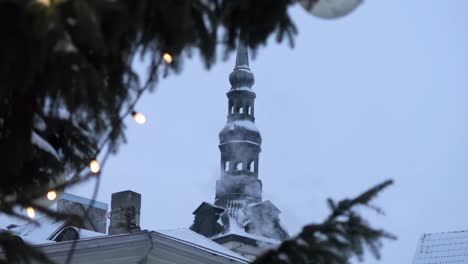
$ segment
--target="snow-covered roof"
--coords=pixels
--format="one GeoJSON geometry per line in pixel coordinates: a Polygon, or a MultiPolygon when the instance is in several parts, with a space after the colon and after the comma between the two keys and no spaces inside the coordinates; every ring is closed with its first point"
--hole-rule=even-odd
{"type": "MultiPolygon", "coordinates": [[[[63,228],[67,227],[63,221],[58,221],[54,219],[44,216],[23,225],[8,229],[9,231],[18,236],[28,243],[35,245],[51,243],[55,243],[54,240],[63,228]]],[[[80,239],[92,237],[103,236],[104,234],[83,229],[75,227],[71,227],[76,230],[79,234],[80,239]]]]}
{"type": "Polygon", "coordinates": [[[39,244],[53,243],[54,241],[49,240],[48,238],[64,225],[63,223],[47,217],[42,217],[20,226],[9,229],[9,231],[16,235],[20,237],[25,241],[29,243],[34,245],[39,244]]]}
{"type": "Polygon", "coordinates": [[[163,230],[155,231],[156,233],[161,234],[167,237],[204,250],[209,251],[213,253],[220,253],[229,257],[246,261],[249,261],[247,259],[231,250],[230,250],[219,244],[189,229],[185,228],[169,230],[163,230]]]}
{"type": "Polygon", "coordinates": [[[252,239],[254,240],[263,242],[269,244],[276,245],[281,243],[282,242],[274,239],[268,238],[264,236],[257,235],[245,232],[245,231],[239,229],[237,230],[230,230],[225,233],[219,235],[215,237],[212,239],[219,240],[224,237],[230,236],[231,235],[235,235],[252,239]]]}
{"type": "Polygon", "coordinates": [[[253,131],[258,132],[260,132],[259,131],[253,122],[249,120],[234,120],[236,121],[231,121],[226,124],[225,129],[228,130],[233,130],[237,128],[238,127],[253,131]]]}
{"type": "MultiPolygon", "coordinates": [[[[242,237],[251,239],[257,241],[263,242],[269,244],[275,245],[280,243],[280,241],[263,236],[258,235],[246,232],[244,227],[241,227],[239,221],[241,221],[241,222],[245,220],[243,216],[242,216],[238,218],[242,218],[238,220],[237,221],[235,215],[234,218],[232,214],[227,217],[228,222],[223,231],[223,232],[211,238],[211,239],[218,240],[222,240],[222,238],[234,235],[242,237]]],[[[224,223],[221,224],[224,225],[224,223]]]]}
{"type": "Polygon", "coordinates": [[[457,264],[468,263],[468,231],[456,231],[454,232],[449,232],[426,234],[422,235],[412,264],[457,264]]]}
{"type": "MultiPolygon", "coordinates": [[[[33,245],[44,245],[52,243],[57,243],[53,240],[60,234],[63,229],[67,227],[63,222],[45,216],[25,224],[9,229],[9,231],[23,239],[25,241],[33,245]]],[[[235,260],[248,261],[247,259],[238,254],[187,228],[180,229],[168,230],[152,231],[157,235],[188,245],[213,254],[223,256],[235,260]]],[[[100,233],[74,227],[70,227],[79,232],[79,240],[108,237],[110,240],[113,237],[125,235],[126,234],[111,236],[100,233]]]]}
{"type": "MultiPolygon", "coordinates": [[[[36,245],[55,263],[64,263],[70,251],[71,246],[75,248],[73,252],[73,263],[89,263],[120,264],[148,262],[149,263],[181,263],[204,264],[248,264],[250,261],[238,254],[214,242],[187,229],[176,229],[178,230],[161,231],[159,232],[146,230],[137,232],[114,235],[106,235],[73,241],[66,241],[58,243],[51,243],[36,245]]],[[[0,258],[5,253],[0,250],[0,258]]]]}
{"type": "Polygon", "coordinates": [[[225,209],[222,207],[206,202],[202,202],[194,211],[193,213],[195,214],[200,210],[210,209],[214,209],[220,212],[223,212],[225,209]]]}

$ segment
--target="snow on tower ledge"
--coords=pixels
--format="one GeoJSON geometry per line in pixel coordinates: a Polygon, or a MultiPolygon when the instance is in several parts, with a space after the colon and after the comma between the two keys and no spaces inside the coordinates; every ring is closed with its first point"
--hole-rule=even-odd
{"type": "Polygon", "coordinates": [[[225,129],[228,130],[234,130],[238,128],[241,128],[256,132],[259,132],[258,128],[255,126],[254,122],[253,122],[249,120],[233,120],[235,121],[230,121],[225,125],[225,129]]]}

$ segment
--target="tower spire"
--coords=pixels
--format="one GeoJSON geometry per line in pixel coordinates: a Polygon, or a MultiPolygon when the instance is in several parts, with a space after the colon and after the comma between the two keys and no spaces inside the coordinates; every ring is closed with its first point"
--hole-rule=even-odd
{"type": "Polygon", "coordinates": [[[240,68],[249,68],[249,61],[248,50],[244,42],[240,39],[239,39],[238,43],[236,59],[235,69],[240,68]]]}
{"type": "Polygon", "coordinates": [[[249,67],[248,49],[243,41],[239,40],[237,49],[236,62],[233,70],[229,77],[231,88],[227,93],[228,101],[228,112],[226,124],[219,134],[219,148],[221,156],[220,163],[220,177],[216,183],[215,204],[202,203],[194,212],[195,219],[191,229],[205,236],[213,238],[216,242],[223,244],[232,241],[241,242],[250,239],[249,245],[257,245],[257,240],[242,236],[249,233],[277,240],[282,240],[288,237],[287,231],[281,227],[279,216],[280,211],[269,201],[262,201],[262,182],[259,178],[259,158],[262,140],[260,133],[255,124],[255,102],[256,94],[251,88],[254,83],[254,76],[249,67]],[[233,235],[235,233],[243,238],[239,240],[233,235]]]}
{"type": "Polygon", "coordinates": [[[254,76],[249,67],[248,54],[248,49],[242,40],[239,40],[237,50],[236,62],[233,71],[229,77],[231,88],[227,93],[228,101],[228,111],[227,122],[225,126],[219,134],[220,143],[219,147],[221,154],[221,177],[217,183],[215,204],[222,206],[228,206],[233,201],[241,200],[250,203],[257,203],[262,201],[262,184],[258,177],[258,165],[262,139],[259,131],[255,125],[254,107],[256,94],[251,89],[254,83],[254,76]]]}
{"type": "Polygon", "coordinates": [[[236,63],[233,72],[229,75],[229,80],[231,84],[231,90],[239,89],[244,88],[250,89],[253,85],[255,81],[254,76],[249,67],[249,62],[248,49],[244,42],[240,38],[239,40],[237,50],[236,59],[236,63]]]}

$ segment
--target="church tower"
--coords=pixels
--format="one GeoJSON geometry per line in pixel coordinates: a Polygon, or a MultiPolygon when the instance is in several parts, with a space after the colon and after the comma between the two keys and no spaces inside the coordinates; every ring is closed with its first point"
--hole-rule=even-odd
{"type": "Polygon", "coordinates": [[[195,219],[191,229],[245,256],[253,259],[255,255],[262,251],[262,245],[274,244],[288,237],[288,232],[281,226],[279,216],[280,210],[274,206],[272,202],[262,200],[262,183],[259,177],[259,155],[261,151],[262,138],[259,131],[255,125],[255,101],[256,95],[252,88],[255,80],[249,66],[248,49],[240,40],[237,49],[236,63],[233,71],[229,77],[231,88],[227,93],[228,101],[228,108],[227,123],[219,134],[220,141],[219,148],[221,153],[220,176],[216,183],[216,191],[214,204],[204,202],[194,211],[195,219]]]}
{"type": "Polygon", "coordinates": [[[221,177],[217,182],[215,204],[224,207],[228,206],[229,202],[244,201],[248,203],[259,203],[262,199],[262,184],[258,177],[258,166],[259,156],[261,149],[261,135],[255,125],[254,109],[254,105],[256,94],[251,89],[254,83],[254,77],[249,67],[248,56],[248,50],[242,42],[239,42],[235,67],[229,78],[231,85],[231,89],[227,92],[228,102],[228,112],[227,123],[219,134],[220,143],[219,148],[221,152],[221,177]]]}

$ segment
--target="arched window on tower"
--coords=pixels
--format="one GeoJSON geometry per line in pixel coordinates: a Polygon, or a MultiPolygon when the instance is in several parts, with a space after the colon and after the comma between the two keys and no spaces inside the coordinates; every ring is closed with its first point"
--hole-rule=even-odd
{"type": "Polygon", "coordinates": [[[243,163],[242,162],[238,162],[236,166],[236,170],[239,171],[241,171],[243,168],[243,163]]]}
{"type": "Polygon", "coordinates": [[[234,112],[234,106],[231,106],[230,113],[233,114],[234,112]]]}
{"type": "Polygon", "coordinates": [[[251,112],[251,106],[249,105],[247,109],[247,114],[249,115],[253,114],[251,112]]]}
{"type": "Polygon", "coordinates": [[[226,161],[224,165],[224,171],[227,172],[229,171],[230,162],[228,161],[226,161]]]}
{"type": "Polygon", "coordinates": [[[251,161],[249,164],[248,169],[250,172],[255,172],[255,161],[251,161]]]}

